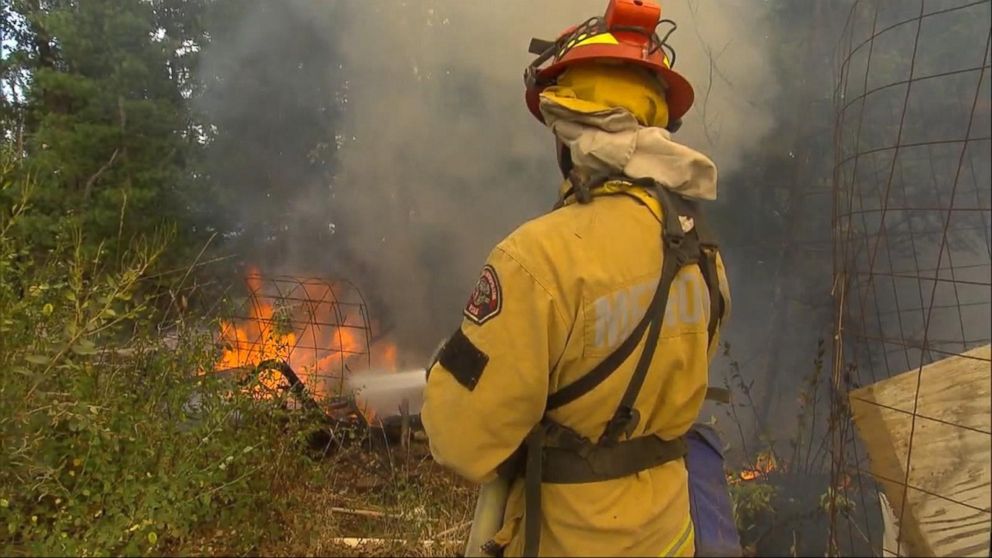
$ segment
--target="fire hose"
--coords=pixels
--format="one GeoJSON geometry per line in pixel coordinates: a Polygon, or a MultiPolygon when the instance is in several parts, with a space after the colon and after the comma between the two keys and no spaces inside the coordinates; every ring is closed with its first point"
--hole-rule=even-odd
{"type": "Polygon", "coordinates": [[[495,535],[502,527],[505,509],[510,486],[510,481],[501,476],[497,476],[495,480],[484,484],[480,487],[470,531],[464,554],[467,557],[487,557],[496,555],[490,543],[495,535]]]}
{"type": "MultiPolygon", "coordinates": [[[[426,382],[426,374],[424,368],[381,375],[355,375],[350,382],[353,390],[361,395],[362,399],[376,408],[379,416],[385,415],[386,411],[396,408],[409,409],[408,405],[401,403],[397,406],[397,401],[409,403],[411,399],[421,399],[426,382]]],[[[482,557],[495,555],[489,543],[502,526],[507,498],[510,486],[510,481],[498,476],[495,480],[484,484],[480,487],[470,531],[464,555],[468,557],[482,557]]],[[[409,421],[415,421],[420,426],[419,413],[414,413],[404,418],[409,421]]],[[[382,419],[384,425],[398,421],[401,417],[394,416],[382,419]]]]}

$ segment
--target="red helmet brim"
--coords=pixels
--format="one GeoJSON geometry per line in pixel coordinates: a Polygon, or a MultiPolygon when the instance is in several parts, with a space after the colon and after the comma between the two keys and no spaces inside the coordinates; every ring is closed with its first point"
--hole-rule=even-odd
{"type": "Polygon", "coordinates": [[[667,102],[670,122],[680,120],[688,111],[694,101],[694,91],[690,83],[680,74],[662,64],[636,56],[627,56],[615,45],[590,45],[575,49],[565,58],[537,72],[535,85],[526,89],[526,101],[529,109],[540,122],[544,123],[544,119],[540,112],[540,93],[554,82],[563,72],[576,63],[600,60],[617,61],[627,64],[634,64],[645,68],[658,76],[663,83],[667,102]]]}

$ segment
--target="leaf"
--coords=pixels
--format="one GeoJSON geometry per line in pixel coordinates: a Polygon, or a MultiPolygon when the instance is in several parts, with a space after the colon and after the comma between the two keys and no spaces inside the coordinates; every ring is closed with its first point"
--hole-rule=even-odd
{"type": "Polygon", "coordinates": [[[72,346],[71,350],[75,353],[81,356],[86,356],[95,354],[98,352],[95,344],[91,340],[87,339],[81,339],[76,345],[72,346]]]}
{"type": "Polygon", "coordinates": [[[41,365],[45,365],[49,364],[50,360],[48,357],[40,355],[27,355],[24,359],[30,363],[41,365]]]}
{"type": "Polygon", "coordinates": [[[151,545],[155,545],[158,539],[157,533],[153,531],[148,533],[147,537],[148,541],[151,545]]]}

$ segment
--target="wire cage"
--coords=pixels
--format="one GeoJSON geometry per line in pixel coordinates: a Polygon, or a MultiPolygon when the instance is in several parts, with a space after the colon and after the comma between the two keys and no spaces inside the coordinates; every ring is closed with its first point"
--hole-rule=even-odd
{"type": "Polygon", "coordinates": [[[990,324],[992,172],[990,168],[990,46],[991,1],[920,1],[854,3],[839,45],[835,95],[835,151],[833,215],[835,325],[833,355],[832,474],[835,502],[830,508],[832,553],[866,542],[877,555],[902,556],[925,554],[988,555],[992,511],[988,506],[988,481],[976,492],[963,479],[951,486],[958,471],[982,486],[992,437],[988,412],[970,408],[977,400],[988,400],[990,324]],[[872,427],[886,424],[889,453],[871,450],[872,427]],[[932,439],[979,448],[962,456],[950,445],[934,447],[932,439]],[[849,502],[863,513],[851,514],[839,502],[849,502]],[[943,402],[928,394],[940,388],[943,402]]]}
{"type": "Polygon", "coordinates": [[[358,288],[348,281],[284,276],[265,276],[252,271],[246,278],[247,294],[230,318],[222,321],[218,340],[224,350],[216,369],[221,370],[256,366],[267,361],[285,363],[304,385],[310,396],[318,400],[325,400],[342,394],[345,390],[345,380],[350,370],[369,367],[371,360],[371,323],[366,303],[358,288]]]}

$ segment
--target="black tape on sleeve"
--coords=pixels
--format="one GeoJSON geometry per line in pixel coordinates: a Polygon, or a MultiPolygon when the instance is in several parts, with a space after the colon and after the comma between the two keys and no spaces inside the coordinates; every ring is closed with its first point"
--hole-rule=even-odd
{"type": "Polygon", "coordinates": [[[471,391],[475,388],[490,358],[472,343],[459,328],[448,341],[441,350],[439,357],[440,364],[454,376],[458,382],[471,391]]]}

